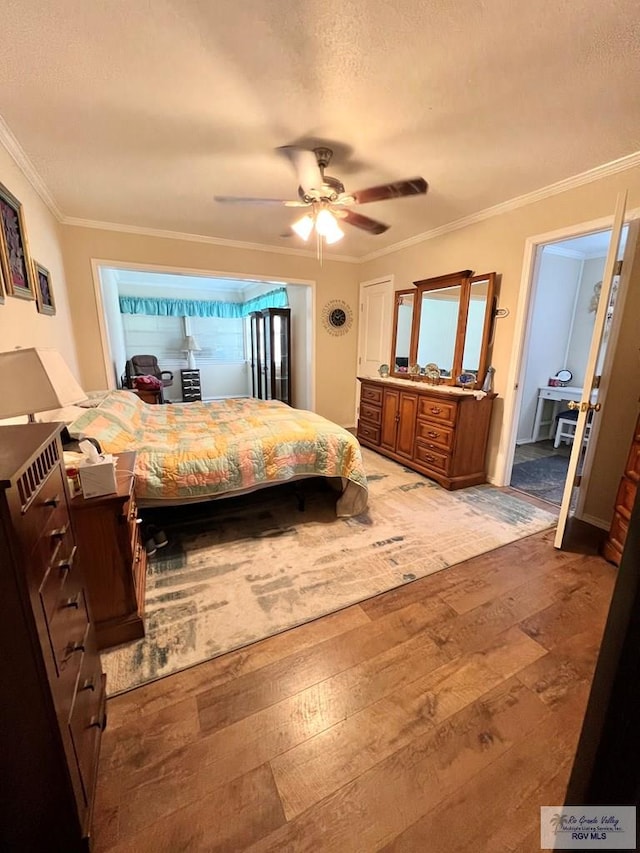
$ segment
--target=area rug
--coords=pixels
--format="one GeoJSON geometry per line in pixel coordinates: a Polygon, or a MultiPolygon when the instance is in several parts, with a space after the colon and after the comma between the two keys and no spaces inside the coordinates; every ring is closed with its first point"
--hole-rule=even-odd
{"type": "Polygon", "coordinates": [[[335,514],[336,493],[317,480],[265,490],[235,499],[183,507],[153,518],[168,534],[169,544],[148,561],[145,638],[102,654],[109,695],[122,692],[337,610],[550,527],[556,523],[556,516],[508,493],[487,485],[449,492],[424,477],[374,453],[363,450],[369,485],[369,508],[360,516],[339,520],[335,514]]]}
{"type": "Polygon", "coordinates": [[[553,455],[520,463],[513,466],[511,480],[511,486],[526,492],[541,499],[560,505],[562,498],[568,469],[569,457],[560,455],[553,455]]]}

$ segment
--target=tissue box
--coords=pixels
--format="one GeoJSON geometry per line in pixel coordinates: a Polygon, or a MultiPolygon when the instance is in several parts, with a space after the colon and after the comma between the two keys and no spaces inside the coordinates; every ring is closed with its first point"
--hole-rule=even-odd
{"type": "Polygon", "coordinates": [[[103,455],[98,463],[94,463],[82,461],[78,467],[80,482],[84,498],[90,498],[115,493],[117,490],[116,477],[116,468],[113,456],[109,455],[103,455]]]}

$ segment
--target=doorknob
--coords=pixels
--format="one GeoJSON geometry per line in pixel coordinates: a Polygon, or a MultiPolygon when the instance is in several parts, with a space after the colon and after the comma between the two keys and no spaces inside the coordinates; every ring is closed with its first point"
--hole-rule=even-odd
{"type": "Polygon", "coordinates": [[[576,410],[580,408],[580,402],[570,401],[567,404],[567,408],[571,410],[576,410]]]}

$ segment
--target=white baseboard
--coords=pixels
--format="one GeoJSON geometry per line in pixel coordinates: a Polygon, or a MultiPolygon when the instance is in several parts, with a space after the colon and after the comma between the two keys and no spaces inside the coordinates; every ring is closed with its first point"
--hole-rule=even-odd
{"type": "Polygon", "coordinates": [[[611,522],[592,516],[588,514],[582,514],[579,518],[583,521],[594,526],[607,531],[610,529],[611,522]]]}

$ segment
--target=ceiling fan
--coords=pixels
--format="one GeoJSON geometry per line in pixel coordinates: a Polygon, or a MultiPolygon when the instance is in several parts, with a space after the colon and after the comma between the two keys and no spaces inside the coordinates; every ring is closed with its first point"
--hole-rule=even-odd
{"type": "Polygon", "coordinates": [[[327,147],[317,147],[311,150],[293,146],[284,146],[276,150],[288,157],[295,169],[298,179],[298,198],[293,200],[228,196],[214,196],[216,201],[226,203],[240,203],[274,205],[312,209],[290,227],[306,241],[314,229],[319,237],[324,237],[327,243],[333,243],[345,236],[339,224],[344,222],[372,234],[381,234],[388,230],[388,225],[351,210],[350,206],[414,195],[425,194],[428,188],[427,182],[421,177],[402,180],[348,193],[339,179],[325,174],[325,169],[332,159],[333,151],[327,147]]]}

